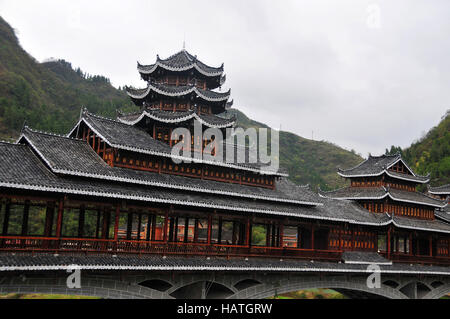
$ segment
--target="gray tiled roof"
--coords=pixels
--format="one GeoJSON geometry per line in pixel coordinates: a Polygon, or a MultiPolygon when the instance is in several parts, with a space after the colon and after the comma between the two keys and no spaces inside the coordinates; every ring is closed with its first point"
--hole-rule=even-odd
{"type": "MultiPolygon", "coordinates": [[[[154,139],[145,131],[137,127],[123,123],[114,120],[93,115],[87,112],[83,112],[79,122],[67,136],[74,136],[74,133],[81,122],[82,121],[91,128],[94,132],[111,146],[120,149],[146,154],[173,158],[171,151],[171,147],[167,144],[154,139]]],[[[260,163],[251,162],[247,157],[245,163],[228,163],[219,159],[213,158],[209,160],[198,160],[193,156],[187,158],[181,157],[180,160],[192,160],[192,162],[197,162],[212,165],[251,171],[257,173],[278,176],[286,176],[286,174],[279,171],[271,170],[260,163]]]]}
{"type": "Polygon", "coordinates": [[[415,174],[408,166],[405,161],[404,162],[400,154],[396,155],[369,156],[369,158],[358,165],[352,168],[343,170],[344,169],[338,169],[338,174],[344,177],[351,177],[374,176],[378,176],[385,173],[391,177],[404,180],[407,180],[419,183],[425,183],[429,181],[429,176],[420,176],[415,174]],[[413,175],[395,172],[387,169],[399,161],[402,161],[410,170],[413,175]]]}
{"type": "Polygon", "coordinates": [[[380,255],[376,252],[371,252],[351,251],[346,251],[342,253],[342,260],[347,264],[391,264],[393,263],[389,260],[380,255]]]}
{"type": "Polygon", "coordinates": [[[126,90],[128,95],[135,100],[141,100],[146,98],[149,94],[154,93],[168,97],[177,97],[193,95],[195,98],[199,98],[206,101],[211,102],[226,102],[229,98],[231,93],[231,89],[226,92],[218,92],[210,90],[205,90],[197,88],[195,85],[181,86],[168,85],[162,84],[152,83],[148,83],[147,88],[139,89],[131,88],[127,87],[126,90]]]}
{"type": "Polygon", "coordinates": [[[437,187],[431,187],[429,188],[429,192],[433,194],[441,194],[446,195],[444,194],[450,195],[450,184],[446,184],[448,185],[445,185],[437,187]]]}
{"type": "Polygon", "coordinates": [[[413,229],[417,230],[430,231],[438,231],[448,233],[450,233],[450,223],[443,221],[439,219],[429,220],[413,218],[409,218],[401,216],[395,216],[394,214],[393,219],[394,225],[401,228],[413,229]]]}
{"type": "Polygon", "coordinates": [[[448,204],[442,211],[437,209],[436,211],[435,209],[435,215],[436,217],[441,219],[449,223],[450,223],[450,207],[448,204]]]}
{"type": "Polygon", "coordinates": [[[320,192],[320,195],[326,197],[340,199],[351,199],[355,200],[374,199],[381,199],[389,196],[392,200],[397,201],[426,205],[436,207],[444,207],[446,203],[428,196],[422,193],[396,189],[394,188],[389,189],[382,186],[379,187],[348,187],[339,189],[334,191],[324,192],[320,192]]]}
{"type": "MultiPolygon", "coordinates": [[[[234,198],[230,201],[230,196],[194,192],[154,186],[139,185],[107,181],[90,178],[84,178],[69,176],[60,176],[52,173],[27,145],[0,143],[0,187],[15,190],[27,190],[37,192],[45,192],[58,193],[66,195],[79,195],[87,197],[106,198],[117,200],[123,199],[162,204],[167,204],[223,210],[240,214],[246,214],[250,213],[276,215],[304,219],[344,222],[352,224],[380,226],[386,226],[393,222],[387,214],[375,214],[369,212],[353,202],[344,200],[322,199],[320,206],[297,205],[264,200],[259,200],[243,198],[234,198]]],[[[446,232],[450,232],[450,227],[443,222],[438,222],[423,224],[424,221],[403,221],[399,219],[398,227],[410,228],[410,223],[422,230],[446,232]]],[[[290,187],[288,183],[281,187],[290,187]]],[[[305,186],[303,192],[307,191],[305,186]]]]}
{"type": "MultiPolygon", "coordinates": [[[[106,198],[136,200],[146,202],[180,205],[191,207],[201,207],[225,210],[242,214],[253,213],[277,215],[320,220],[340,221],[359,224],[382,225],[390,221],[384,214],[372,214],[351,202],[323,199],[323,205],[314,207],[309,206],[243,198],[234,198],[230,201],[230,196],[202,193],[172,189],[165,187],[153,187],[142,185],[132,185],[125,183],[113,183],[90,178],[76,178],[69,176],[58,176],[50,171],[27,145],[0,143],[0,187],[15,189],[29,190],[76,195],[102,197],[106,198]]],[[[307,194],[311,197],[315,195],[304,187],[291,188],[291,192],[296,193],[307,194]]],[[[287,181],[282,187],[291,187],[287,181]]]]}
{"type": "Polygon", "coordinates": [[[221,117],[216,115],[210,114],[202,114],[198,115],[194,110],[179,112],[174,112],[166,111],[158,109],[146,109],[146,110],[139,112],[128,114],[118,116],[118,120],[122,122],[130,125],[134,125],[139,122],[144,118],[148,118],[165,123],[179,123],[196,119],[200,121],[204,125],[211,127],[220,127],[218,128],[232,127],[236,120],[235,116],[229,119],[221,117]]]}
{"type": "Polygon", "coordinates": [[[265,214],[270,213],[289,216],[300,216],[308,207],[279,202],[259,201],[249,198],[235,198],[231,201],[229,196],[203,193],[142,185],[138,185],[98,180],[92,178],[86,179],[59,176],[51,172],[31,150],[27,145],[0,143],[0,187],[59,193],[122,199],[198,207],[204,207],[228,210],[241,213],[246,212],[252,212],[265,214]]]}
{"type": "Polygon", "coordinates": [[[195,178],[122,168],[118,167],[109,167],[85,141],[52,134],[37,132],[25,127],[23,131],[21,142],[30,144],[34,151],[40,155],[54,173],[76,176],[82,176],[119,182],[117,181],[146,185],[167,187],[176,189],[196,191],[202,193],[226,194],[235,196],[297,203],[302,202],[320,202],[318,196],[304,187],[300,187],[284,179],[277,181],[275,190],[244,185],[219,182],[195,178]]]}
{"type": "Polygon", "coordinates": [[[194,68],[198,69],[201,73],[207,76],[215,76],[223,74],[223,65],[219,67],[211,67],[205,64],[200,61],[194,56],[186,51],[187,50],[183,50],[165,59],[161,59],[157,55],[157,60],[155,64],[149,65],[144,65],[138,64],[138,68],[139,72],[146,74],[151,74],[156,68],[154,67],[159,66],[166,69],[171,71],[184,70],[188,70],[194,68]]]}
{"type": "MultiPolygon", "coordinates": [[[[331,262],[313,262],[302,260],[267,258],[235,258],[231,259],[216,257],[197,257],[159,256],[154,255],[146,256],[135,256],[119,255],[115,257],[108,255],[94,255],[86,256],[73,254],[69,255],[31,254],[11,254],[1,253],[0,258],[0,271],[55,270],[64,270],[75,265],[82,269],[111,270],[117,269],[128,270],[169,270],[176,271],[199,270],[234,271],[260,271],[269,272],[273,271],[298,272],[315,272],[358,273],[367,273],[367,265],[361,264],[351,264],[331,262]]],[[[440,266],[426,266],[414,264],[399,264],[385,265],[380,265],[381,273],[399,274],[450,275],[450,267],[440,266]]]]}

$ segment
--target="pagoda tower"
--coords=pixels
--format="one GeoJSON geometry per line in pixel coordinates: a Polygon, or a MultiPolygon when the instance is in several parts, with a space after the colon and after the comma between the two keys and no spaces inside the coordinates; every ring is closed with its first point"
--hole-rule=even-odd
{"type": "Polygon", "coordinates": [[[210,128],[216,128],[224,130],[233,126],[235,122],[234,118],[228,119],[217,115],[223,113],[233,104],[229,100],[231,90],[224,92],[217,92],[217,88],[221,87],[225,81],[223,64],[219,67],[211,67],[201,62],[194,56],[184,49],[166,59],[160,59],[158,54],[154,64],[148,65],[138,64],[137,68],[143,80],[147,81],[147,86],[141,89],[127,88],[127,93],[135,104],[141,108],[140,112],[129,114],[119,114],[118,118],[121,122],[143,128],[155,139],[166,143],[171,146],[180,140],[170,140],[173,128],[184,127],[191,129],[191,139],[190,148],[195,151],[201,151],[207,143],[197,138],[194,142],[193,125],[194,120],[199,121],[205,129],[210,128]]]}

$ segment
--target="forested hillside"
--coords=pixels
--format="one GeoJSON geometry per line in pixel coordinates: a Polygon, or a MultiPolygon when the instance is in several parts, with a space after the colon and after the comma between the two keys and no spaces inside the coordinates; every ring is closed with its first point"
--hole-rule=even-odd
{"type": "MultiPolygon", "coordinates": [[[[316,141],[304,138],[289,132],[280,131],[280,165],[288,170],[291,180],[299,184],[310,184],[314,189],[318,186],[325,190],[337,188],[346,184],[345,180],[337,175],[337,170],[338,166],[342,168],[355,166],[363,160],[359,155],[326,141],[316,141]]],[[[257,128],[268,127],[267,125],[252,120],[236,109],[232,109],[228,112],[237,116],[237,125],[244,128],[252,127],[257,128]]]]}
{"type": "Polygon", "coordinates": [[[62,60],[43,63],[38,62],[21,48],[13,29],[0,17],[0,137],[4,139],[16,139],[25,120],[36,129],[48,130],[60,133],[67,132],[78,116],[81,106],[87,107],[90,111],[100,114],[113,116],[117,108],[132,105],[124,92],[113,87],[107,78],[100,76],[92,76],[85,74],[80,70],[73,70],[71,64],[62,60]]]}
{"type": "Polygon", "coordinates": [[[386,150],[386,153],[393,153],[400,152],[404,157],[410,166],[419,174],[426,175],[424,174],[431,173],[431,186],[438,186],[450,183],[450,111],[448,111],[442,118],[440,123],[436,126],[429,130],[427,134],[407,148],[403,149],[399,147],[391,146],[390,150],[386,150]]]}

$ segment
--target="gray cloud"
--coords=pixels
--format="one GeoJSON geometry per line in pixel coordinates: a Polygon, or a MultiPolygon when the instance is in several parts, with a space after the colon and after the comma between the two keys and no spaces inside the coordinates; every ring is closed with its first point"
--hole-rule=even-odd
{"type": "Polygon", "coordinates": [[[450,27],[450,1],[366,1],[362,0],[346,1],[288,1],[251,0],[207,1],[199,0],[179,1],[48,1],[0,0],[0,12],[19,32],[19,38],[25,49],[40,61],[50,57],[64,58],[89,73],[107,75],[117,87],[127,84],[144,86],[136,70],[136,59],[143,63],[153,63],[157,52],[162,57],[166,57],[181,49],[184,38],[188,50],[209,65],[219,65],[224,62],[228,81],[225,88],[231,87],[236,106],[253,118],[277,128],[282,124],[282,128],[310,138],[313,130],[315,138],[329,140],[349,149],[353,148],[364,155],[370,152],[376,155],[392,144],[406,146],[438,122],[440,118],[450,106],[450,71],[448,31],[450,27]],[[370,28],[367,23],[372,3],[380,9],[380,28],[370,28]]]}

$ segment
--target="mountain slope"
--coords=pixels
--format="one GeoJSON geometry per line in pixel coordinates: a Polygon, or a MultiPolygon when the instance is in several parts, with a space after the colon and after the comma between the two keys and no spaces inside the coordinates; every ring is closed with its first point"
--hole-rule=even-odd
{"type": "Polygon", "coordinates": [[[116,108],[132,105],[124,92],[116,89],[110,84],[108,79],[100,76],[87,76],[79,70],[73,70],[70,64],[62,60],[44,63],[39,63],[21,48],[13,29],[0,16],[0,137],[9,139],[17,136],[25,120],[36,128],[54,131],[60,133],[64,133],[73,125],[74,119],[78,116],[81,106],[86,106],[90,111],[106,115],[114,115],[116,108]]]}
{"type": "MultiPolygon", "coordinates": [[[[337,175],[337,167],[351,167],[356,165],[363,160],[359,155],[341,148],[329,142],[309,140],[289,132],[280,131],[279,139],[280,141],[280,166],[287,169],[291,180],[299,184],[310,184],[314,189],[318,186],[325,190],[332,189],[346,185],[345,181],[337,175]]],[[[237,126],[242,127],[246,129],[250,127],[257,128],[269,128],[265,124],[254,121],[249,118],[241,112],[235,109],[231,109],[227,112],[236,116],[237,120],[237,126]]]]}
{"type": "Polygon", "coordinates": [[[428,133],[416,142],[412,143],[409,147],[403,150],[399,147],[392,146],[390,150],[386,150],[386,153],[391,153],[400,152],[404,157],[410,166],[419,174],[423,175],[429,173],[431,174],[431,185],[436,186],[444,185],[450,183],[450,109],[442,118],[439,124],[428,131],[428,133]]]}

